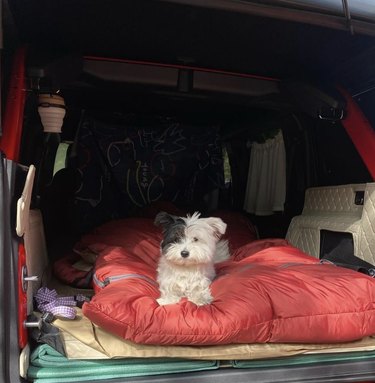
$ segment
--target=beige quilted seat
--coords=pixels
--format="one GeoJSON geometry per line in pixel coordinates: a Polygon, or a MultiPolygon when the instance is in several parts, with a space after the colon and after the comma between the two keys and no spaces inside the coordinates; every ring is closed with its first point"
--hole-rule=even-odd
{"type": "Polygon", "coordinates": [[[305,202],[302,214],[293,218],[287,233],[286,238],[290,243],[312,256],[319,257],[320,243],[320,230],[328,230],[338,232],[352,233],[354,245],[354,252],[356,256],[370,263],[375,264],[375,183],[369,183],[367,184],[354,184],[326,187],[311,188],[306,191],[305,198],[305,202]],[[363,205],[355,203],[356,192],[364,192],[364,201],[363,205]]]}

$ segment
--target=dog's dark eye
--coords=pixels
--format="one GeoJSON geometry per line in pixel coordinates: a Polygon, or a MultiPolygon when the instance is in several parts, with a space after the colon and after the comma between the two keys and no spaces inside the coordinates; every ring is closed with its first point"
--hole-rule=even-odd
{"type": "Polygon", "coordinates": [[[196,238],[195,236],[193,239],[194,242],[197,242],[198,240],[197,236],[196,238]]]}

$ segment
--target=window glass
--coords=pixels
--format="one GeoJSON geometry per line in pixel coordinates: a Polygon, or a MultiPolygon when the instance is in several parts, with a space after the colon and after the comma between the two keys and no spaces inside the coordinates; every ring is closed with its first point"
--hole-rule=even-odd
{"type": "MultiPolygon", "coordinates": [[[[261,2],[264,4],[279,6],[312,11],[340,16],[344,16],[343,5],[342,0],[268,0],[261,2]]],[[[349,10],[352,18],[365,19],[375,21],[375,0],[348,0],[349,10]]]]}
{"type": "Polygon", "coordinates": [[[375,19],[375,4],[374,0],[350,0],[349,4],[349,8],[352,16],[358,18],[368,19],[374,21],[375,19]]]}

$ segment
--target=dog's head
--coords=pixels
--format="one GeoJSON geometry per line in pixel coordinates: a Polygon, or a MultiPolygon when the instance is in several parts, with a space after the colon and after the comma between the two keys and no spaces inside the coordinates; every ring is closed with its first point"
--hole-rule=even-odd
{"type": "Polygon", "coordinates": [[[222,235],[225,233],[227,225],[219,218],[214,217],[204,218],[200,218],[200,213],[196,212],[191,216],[183,217],[179,217],[171,215],[165,212],[159,212],[155,219],[155,224],[162,227],[164,237],[161,243],[161,249],[162,255],[166,257],[170,262],[182,265],[188,265],[212,263],[215,255],[216,245],[222,235]]]}

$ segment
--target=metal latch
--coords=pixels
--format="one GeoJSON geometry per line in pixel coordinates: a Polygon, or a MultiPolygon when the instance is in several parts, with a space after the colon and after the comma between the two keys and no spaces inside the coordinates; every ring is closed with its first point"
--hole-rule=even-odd
{"type": "Polygon", "coordinates": [[[31,282],[37,282],[39,281],[39,277],[37,276],[28,276],[27,267],[25,266],[22,267],[21,275],[22,281],[21,279],[22,287],[23,291],[26,292],[28,287],[28,283],[31,282]]]}
{"type": "Polygon", "coordinates": [[[24,322],[24,326],[27,328],[36,328],[41,329],[43,320],[41,319],[43,318],[40,318],[36,320],[26,321],[24,322]]]}

